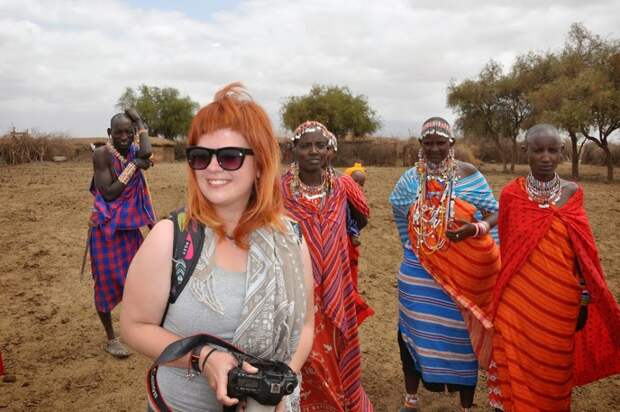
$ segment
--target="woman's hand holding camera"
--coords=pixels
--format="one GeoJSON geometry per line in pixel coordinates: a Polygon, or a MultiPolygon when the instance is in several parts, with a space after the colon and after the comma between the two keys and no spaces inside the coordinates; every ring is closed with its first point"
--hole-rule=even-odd
{"type": "MultiPolygon", "coordinates": [[[[207,379],[209,384],[216,394],[217,401],[226,406],[231,406],[239,403],[238,399],[228,397],[227,393],[228,375],[229,371],[238,365],[237,359],[233,355],[228,352],[216,350],[215,352],[211,353],[207,360],[202,368],[202,373],[207,379]]],[[[257,373],[258,369],[244,361],[242,367],[246,373],[257,373]]],[[[212,348],[205,346],[201,352],[200,360],[201,366],[206,358],[212,348]]]]}

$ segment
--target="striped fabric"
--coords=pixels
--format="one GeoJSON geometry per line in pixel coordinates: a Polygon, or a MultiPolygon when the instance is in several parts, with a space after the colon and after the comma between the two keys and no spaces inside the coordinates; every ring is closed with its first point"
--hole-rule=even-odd
{"type": "MultiPolygon", "coordinates": [[[[480,300],[470,298],[481,291],[474,291],[469,297],[462,291],[458,273],[449,269],[454,261],[454,257],[438,257],[446,262],[435,261],[431,267],[442,273],[429,274],[412,249],[408,231],[408,213],[417,196],[418,176],[416,169],[412,168],[405,172],[396,185],[390,198],[393,208],[395,222],[404,248],[404,259],[401,265],[398,279],[399,295],[399,328],[424,382],[471,386],[477,383],[478,362],[470,339],[471,321],[477,318],[489,326],[481,307],[490,304],[490,290],[485,291],[480,300]],[[468,324],[463,317],[462,312],[468,314],[468,324]]],[[[478,172],[457,181],[455,187],[455,195],[475,211],[476,218],[482,218],[480,211],[495,212],[498,206],[485,178],[478,172]]],[[[498,252],[490,237],[487,237],[488,249],[492,271],[484,278],[485,285],[492,282],[499,266],[498,252]]],[[[477,258],[481,256],[486,259],[485,253],[469,251],[464,255],[477,258]]],[[[479,247],[474,244],[467,246],[464,240],[459,247],[479,247]]],[[[468,264],[465,258],[460,257],[461,263],[468,264]]],[[[478,324],[478,332],[483,331],[478,324]]],[[[485,342],[491,342],[486,336],[485,342]]]]}
{"type": "Polygon", "coordinates": [[[494,405],[503,407],[507,411],[569,410],[571,389],[620,372],[620,309],[607,285],[583,202],[585,198],[581,187],[560,207],[540,208],[538,204],[529,200],[525,187],[525,178],[519,177],[508,184],[502,189],[499,219],[500,236],[502,243],[502,268],[494,290],[492,313],[496,329],[493,351],[494,362],[489,370],[490,397],[494,405]],[[583,278],[590,297],[587,320],[581,330],[575,331],[581,291],[578,282],[577,269],[583,278]]]}
{"type": "Polygon", "coordinates": [[[553,220],[550,229],[517,273],[512,276],[505,288],[495,318],[496,335],[494,339],[492,367],[489,371],[489,394],[491,405],[506,411],[540,411],[544,410],[565,411],[570,410],[575,332],[579,310],[581,290],[575,268],[575,257],[565,225],[556,216],[553,220]]]}
{"type": "Polygon", "coordinates": [[[352,206],[361,214],[368,218],[370,213],[365,196],[359,185],[348,174],[337,177],[344,187],[347,197],[347,206],[346,211],[349,257],[351,268],[351,276],[354,289],[354,295],[356,310],[357,322],[358,326],[362,324],[365,319],[374,315],[374,311],[362,297],[359,291],[358,283],[359,271],[359,246],[352,243],[351,236],[358,236],[360,232],[357,224],[351,212],[352,206]]]}
{"type": "MultiPolygon", "coordinates": [[[[106,236],[111,237],[116,230],[131,230],[146,226],[152,226],[156,220],[146,181],[142,170],[138,168],[119,197],[109,202],[104,199],[97,189],[93,178],[89,189],[94,198],[94,202],[90,218],[90,226],[101,226],[106,236]]],[[[113,172],[116,178],[121,174],[125,166],[119,159],[110,154],[113,172]]],[[[135,158],[139,148],[134,143],[130,148],[126,159],[129,163],[135,158]]]]}
{"type": "Polygon", "coordinates": [[[330,195],[319,205],[305,199],[295,197],[291,190],[292,173],[290,171],[282,176],[282,190],[285,206],[290,216],[300,224],[311,254],[315,287],[315,336],[312,350],[307,361],[302,370],[303,375],[301,401],[302,411],[311,412],[319,411],[330,412],[348,411],[357,412],[373,411],[373,407],[361,384],[361,360],[353,283],[351,277],[346,228],[346,212],[347,192],[340,179],[335,179],[330,195]]]}
{"type": "Polygon", "coordinates": [[[458,308],[451,298],[437,283],[420,264],[416,256],[411,249],[405,249],[405,256],[400,268],[398,279],[399,303],[399,329],[408,348],[424,381],[431,383],[443,383],[470,386],[475,386],[477,379],[478,363],[471,344],[467,327],[458,308]]]}
{"type": "MultiPolygon", "coordinates": [[[[90,190],[94,197],[94,203],[90,218],[89,245],[91,260],[91,268],[94,284],[95,306],[99,312],[109,312],[121,301],[125,279],[130,262],[137,251],[142,241],[142,236],[139,229],[143,226],[152,226],[155,222],[155,218],[145,179],[142,172],[138,169],[119,197],[110,202],[106,201],[96,188],[93,177],[90,190]]],[[[117,158],[110,154],[113,171],[117,177],[121,174],[125,165],[117,158]]],[[[134,144],[130,148],[127,158],[127,162],[134,159],[138,150],[138,146],[134,144]]]]}

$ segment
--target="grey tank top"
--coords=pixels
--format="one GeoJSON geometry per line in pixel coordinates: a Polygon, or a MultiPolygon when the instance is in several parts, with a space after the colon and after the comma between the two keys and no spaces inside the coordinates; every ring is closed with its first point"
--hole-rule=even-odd
{"type": "MultiPolygon", "coordinates": [[[[213,275],[213,291],[224,310],[221,314],[196,299],[191,290],[192,278],[178,297],[176,303],[170,305],[163,326],[166,329],[180,336],[185,337],[200,333],[207,333],[231,341],[240,322],[243,305],[246,294],[246,272],[230,272],[216,266],[213,275]]],[[[157,377],[159,386],[164,399],[174,411],[193,412],[202,412],[206,411],[221,412],[222,406],[217,402],[214,391],[209,387],[207,380],[204,376],[196,376],[190,379],[186,377],[187,369],[163,366],[158,369],[157,377]]]]}

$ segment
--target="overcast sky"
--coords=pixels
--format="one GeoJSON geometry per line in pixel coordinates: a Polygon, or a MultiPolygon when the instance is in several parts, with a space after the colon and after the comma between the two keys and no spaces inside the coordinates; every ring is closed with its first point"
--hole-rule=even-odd
{"type": "Polygon", "coordinates": [[[63,132],[76,136],[103,136],[118,99],[126,87],[148,86],[175,87],[202,105],[209,103],[217,89],[232,81],[242,81],[253,96],[269,112],[276,127],[281,127],[279,109],[286,96],[306,94],[314,83],[347,86],[356,94],[364,94],[383,120],[382,136],[406,136],[411,129],[416,135],[423,119],[437,114],[454,121],[454,115],[446,106],[446,87],[451,79],[458,81],[474,77],[491,57],[509,68],[515,57],[530,50],[556,50],[562,47],[571,23],[579,21],[596,33],[606,37],[620,37],[620,2],[616,0],[598,1],[539,1],[531,0],[493,1],[298,1],[282,0],[231,1],[110,1],[0,0],[0,134],[11,127],[63,132]]]}

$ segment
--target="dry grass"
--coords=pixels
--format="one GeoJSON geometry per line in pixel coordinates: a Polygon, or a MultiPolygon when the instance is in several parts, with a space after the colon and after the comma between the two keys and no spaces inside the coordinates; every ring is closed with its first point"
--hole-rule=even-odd
{"type": "Polygon", "coordinates": [[[42,133],[34,132],[35,133],[15,134],[10,134],[0,137],[0,155],[8,165],[13,165],[35,161],[51,161],[56,156],[63,156],[68,159],[72,159],[75,153],[74,146],[70,139],[66,136],[57,134],[42,133]]]}

